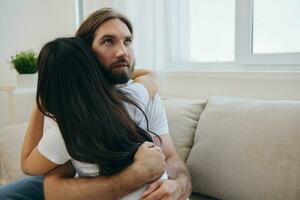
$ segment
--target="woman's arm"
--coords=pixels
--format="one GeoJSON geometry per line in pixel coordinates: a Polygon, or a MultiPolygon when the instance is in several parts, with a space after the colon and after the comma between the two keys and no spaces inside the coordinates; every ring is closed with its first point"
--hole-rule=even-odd
{"type": "Polygon", "coordinates": [[[21,167],[24,174],[30,175],[33,176],[38,176],[43,175],[47,173],[51,170],[59,165],[49,160],[44,156],[40,153],[37,147],[36,146],[28,156],[29,157],[25,158],[21,167]]]}
{"type": "Polygon", "coordinates": [[[23,145],[21,155],[21,168],[24,173],[30,175],[41,175],[47,172],[51,169],[58,165],[54,163],[45,158],[42,154],[38,151],[37,146],[43,135],[44,116],[40,111],[35,103],[27,129],[23,143],[23,145]]]}
{"type": "Polygon", "coordinates": [[[148,92],[150,98],[151,98],[157,93],[158,89],[159,82],[158,75],[153,71],[142,69],[135,69],[132,75],[132,79],[136,82],[140,83],[143,85],[144,85],[148,92]]]}

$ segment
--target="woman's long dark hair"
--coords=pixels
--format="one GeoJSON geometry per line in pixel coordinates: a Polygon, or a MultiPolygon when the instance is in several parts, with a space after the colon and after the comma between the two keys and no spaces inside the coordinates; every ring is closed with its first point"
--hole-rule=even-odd
{"type": "Polygon", "coordinates": [[[58,125],[66,145],[68,152],[73,159],[84,162],[98,164],[101,174],[106,175],[112,174],[118,172],[127,166],[132,163],[134,155],[141,143],[145,141],[152,141],[152,137],[149,133],[138,126],[130,117],[124,105],[125,102],[134,105],[144,114],[147,124],[147,128],[149,132],[147,116],[145,114],[128,94],[114,88],[103,75],[103,67],[98,61],[91,48],[83,39],[77,38],[60,38],[46,44],[42,49],[38,58],[38,74],[39,74],[36,99],[39,108],[46,116],[50,117],[56,121],[58,125]]]}

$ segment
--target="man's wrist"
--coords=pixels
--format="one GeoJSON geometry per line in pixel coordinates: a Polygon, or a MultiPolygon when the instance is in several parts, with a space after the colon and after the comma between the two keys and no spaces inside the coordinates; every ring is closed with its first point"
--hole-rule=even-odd
{"type": "Polygon", "coordinates": [[[135,162],[130,166],[128,168],[130,171],[129,178],[130,176],[132,181],[133,179],[135,183],[132,184],[137,185],[138,185],[138,187],[142,186],[148,182],[149,182],[147,176],[146,177],[147,173],[145,171],[143,166],[138,162],[135,162]]]}
{"type": "Polygon", "coordinates": [[[178,192],[179,190],[180,197],[183,197],[183,199],[187,199],[190,195],[192,191],[191,190],[191,184],[190,180],[187,176],[183,175],[179,175],[176,179],[176,185],[178,192]]]}
{"type": "Polygon", "coordinates": [[[119,199],[120,198],[132,192],[147,183],[147,179],[144,172],[143,167],[139,164],[135,162],[131,165],[121,172],[109,178],[109,179],[114,180],[112,181],[119,184],[117,185],[115,189],[119,188],[118,189],[118,191],[115,191],[115,195],[117,194],[119,199]]]}

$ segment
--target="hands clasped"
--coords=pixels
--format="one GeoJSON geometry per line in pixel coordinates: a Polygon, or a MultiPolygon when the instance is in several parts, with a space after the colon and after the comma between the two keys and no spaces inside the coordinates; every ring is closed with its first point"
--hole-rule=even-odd
{"type": "Polygon", "coordinates": [[[136,153],[134,157],[134,164],[138,166],[139,170],[141,173],[146,184],[147,183],[152,182],[156,180],[161,177],[164,173],[166,168],[166,158],[161,148],[157,146],[154,146],[153,143],[149,142],[144,142],[139,148],[136,153]]]}
{"type": "Polygon", "coordinates": [[[147,190],[143,192],[142,198],[143,200],[166,199],[177,199],[174,195],[176,194],[176,190],[178,186],[175,180],[163,180],[159,178],[165,173],[166,169],[166,158],[161,148],[157,146],[155,146],[150,142],[144,142],[139,148],[135,155],[134,159],[134,163],[139,166],[139,169],[146,183],[149,183],[147,190]]]}

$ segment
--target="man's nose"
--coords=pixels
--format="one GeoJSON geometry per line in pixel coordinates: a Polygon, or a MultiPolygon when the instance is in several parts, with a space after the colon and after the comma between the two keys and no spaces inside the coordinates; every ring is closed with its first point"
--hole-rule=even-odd
{"type": "Polygon", "coordinates": [[[117,48],[116,55],[116,57],[127,57],[128,53],[126,46],[122,43],[120,43],[117,48]]]}

